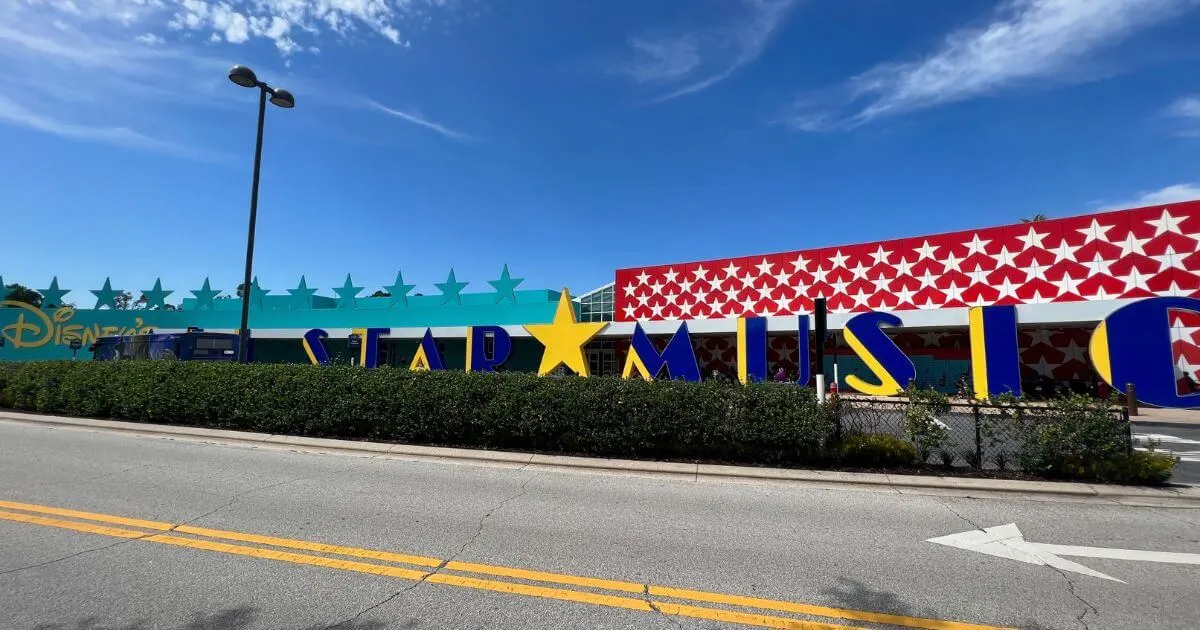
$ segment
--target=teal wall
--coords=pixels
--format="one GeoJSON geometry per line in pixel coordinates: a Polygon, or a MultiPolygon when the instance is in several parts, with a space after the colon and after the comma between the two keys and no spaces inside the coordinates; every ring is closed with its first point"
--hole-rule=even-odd
{"type": "MultiPolygon", "coordinates": [[[[259,295],[251,301],[250,328],[295,330],[380,327],[385,328],[416,328],[450,326],[537,324],[552,322],[560,291],[531,290],[503,293],[463,293],[457,296],[408,296],[407,301],[381,297],[344,300],[321,296],[259,295]]],[[[202,302],[194,298],[184,299],[181,310],[116,310],[109,308],[50,307],[42,310],[20,302],[0,301],[0,333],[5,343],[0,349],[0,361],[21,361],[71,358],[70,340],[81,339],[84,348],[79,355],[91,357],[85,348],[100,336],[140,334],[166,329],[185,329],[190,326],[219,330],[235,330],[240,326],[240,299],[209,299],[202,302]]],[[[288,341],[266,341],[255,349],[256,361],[306,361],[299,339],[288,341]]],[[[447,353],[462,363],[463,349],[450,349],[447,353]]],[[[329,338],[330,350],[340,342],[329,338]]]]}

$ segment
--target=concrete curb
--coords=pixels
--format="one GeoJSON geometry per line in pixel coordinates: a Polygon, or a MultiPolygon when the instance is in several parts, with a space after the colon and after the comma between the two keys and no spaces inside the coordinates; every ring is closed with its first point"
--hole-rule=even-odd
{"type": "Polygon", "coordinates": [[[835,489],[873,490],[909,494],[930,494],[954,496],[1070,501],[1096,501],[1134,506],[1200,508],[1200,486],[1177,486],[1157,488],[1096,484],[846,472],[595,458],[425,446],[317,438],[260,433],[11,412],[0,412],[0,420],[36,425],[123,433],[164,438],[182,438],[200,442],[266,446],[313,452],[353,453],[414,461],[436,461],[553,471],[589,471],[684,479],[699,482],[778,483],[835,489]]]}

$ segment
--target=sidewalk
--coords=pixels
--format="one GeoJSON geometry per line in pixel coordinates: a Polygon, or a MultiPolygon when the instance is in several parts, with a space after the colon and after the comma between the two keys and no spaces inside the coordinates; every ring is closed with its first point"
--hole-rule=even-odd
{"type": "Polygon", "coordinates": [[[1137,416],[1131,416],[1130,420],[1135,423],[1140,422],[1189,425],[1200,428],[1200,409],[1165,409],[1141,407],[1137,416]]]}

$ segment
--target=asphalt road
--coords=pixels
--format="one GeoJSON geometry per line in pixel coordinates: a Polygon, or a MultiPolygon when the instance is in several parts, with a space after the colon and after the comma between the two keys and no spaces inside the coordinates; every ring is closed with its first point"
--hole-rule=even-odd
{"type": "MultiPolygon", "coordinates": [[[[996,627],[1195,629],[1200,617],[1200,564],[1188,564],[1200,550],[1200,509],[1126,507],[1109,503],[981,499],[801,487],[542,471],[288,451],[275,447],[244,447],[0,422],[0,629],[25,629],[474,628],[543,629],[788,627],[802,629],[921,627],[962,630],[996,627]],[[1038,552],[1051,567],[927,542],[932,538],[1014,523],[1031,543],[1172,552],[1155,560],[1096,558],[1113,552],[1061,547],[1038,552]]],[[[1019,540],[992,546],[992,550],[1012,556],[1019,540]]]]}
{"type": "Polygon", "coordinates": [[[1200,485],[1200,425],[1173,423],[1134,422],[1133,434],[1136,441],[1144,445],[1149,440],[1156,442],[1155,449],[1173,453],[1180,457],[1171,482],[1200,485]]]}

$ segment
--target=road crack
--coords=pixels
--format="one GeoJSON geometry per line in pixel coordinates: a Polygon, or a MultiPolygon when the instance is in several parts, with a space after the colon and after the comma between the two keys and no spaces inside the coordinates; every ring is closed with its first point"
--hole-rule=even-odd
{"type": "Polygon", "coordinates": [[[682,629],[683,627],[679,620],[674,616],[668,615],[661,610],[651,598],[649,588],[650,590],[650,584],[643,584],[643,593],[644,599],[650,609],[661,616],[676,627],[682,629]]]}
{"type": "Polygon", "coordinates": [[[1077,622],[1082,626],[1084,630],[1091,630],[1085,619],[1089,613],[1098,618],[1099,612],[1097,608],[1077,593],[1075,584],[1065,571],[1050,565],[1045,565],[1060,575],[1066,583],[1069,594],[1083,605],[1084,609],[1076,618],[1077,622]]]}
{"type": "MultiPolygon", "coordinates": [[[[426,573],[412,584],[400,589],[383,599],[360,611],[352,617],[325,627],[323,630],[331,630],[353,622],[368,613],[395,600],[404,594],[417,588],[431,577],[438,574],[451,562],[461,556],[469,546],[473,544],[482,533],[486,520],[504,506],[526,494],[528,484],[542,474],[538,472],[532,475],[523,482],[516,493],[502,500],[494,506],[478,520],[476,532],[465,542],[461,545],[458,551],[443,560],[433,570],[426,573]]],[[[523,469],[530,464],[526,463],[519,470],[523,469]]]]}
{"type": "Polygon", "coordinates": [[[365,463],[330,472],[287,479],[242,491],[231,496],[227,502],[205,513],[187,520],[172,525],[167,531],[173,531],[179,527],[192,524],[228,508],[239,502],[246,496],[273,488],[301,481],[317,479],[353,471],[365,465],[365,463]]]}
{"type": "Polygon", "coordinates": [[[958,511],[948,503],[940,499],[939,497],[931,495],[931,498],[936,502],[944,507],[951,512],[957,517],[968,524],[975,529],[982,531],[984,528],[975,523],[972,519],[968,518],[958,511]]]}

